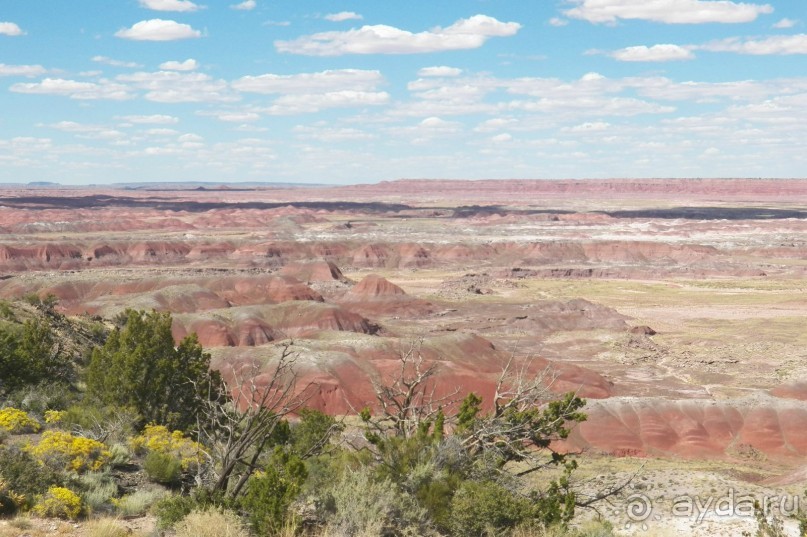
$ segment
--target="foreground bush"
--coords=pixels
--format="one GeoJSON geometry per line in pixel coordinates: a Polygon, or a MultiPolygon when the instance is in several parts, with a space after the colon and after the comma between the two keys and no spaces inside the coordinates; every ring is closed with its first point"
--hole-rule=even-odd
{"type": "Polygon", "coordinates": [[[22,495],[25,499],[25,507],[29,506],[35,496],[46,492],[50,486],[64,484],[64,477],[59,473],[48,467],[44,466],[27,452],[17,447],[8,447],[0,449],[0,476],[8,488],[18,494],[22,495]]]}
{"type": "Polygon", "coordinates": [[[14,408],[5,408],[0,411],[0,428],[11,434],[16,434],[33,433],[37,432],[41,429],[41,425],[24,411],[14,408]]]}
{"type": "Polygon", "coordinates": [[[241,505],[249,514],[251,525],[254,532],[260,535],[275,534],[283,527],[287,520],[289,506],[299,494],[307,475],[304,463],[295,455],[290,455],[278,449],[263,472],[255,475],[249,480],[246,493],[241,501],[241,505]]]}
{"type": "Polygon", "coordinates": [[[146,457],[144,463],[144,469],[149,479],[156,483],[170,486],[179,483],[182,475],[182,466],[181,461],[172,455],[155,452],[150,452],[146,457]]]}
{"type": "Polygon", "coordinates": [[[54,518],[63,518],[74,520],[78,518],[83,512],[83,504],[80,496],[69,489],[62,487],[50,487],[45,495],[39,499],[33,508],[33,512],[38,516],[54,518]]]}
{"type": "Polygon", "coordinates": [[[454,534],[464,536],[499,535],[516,527],[520,524],[530,519],[532,514],[532,506],[529,500],[517,496],[500,485],[490,482],[477,482],[469,481],[462,484],[455,494],[451,504],[451,526],[454,534]]]}
{"type": "Polygon", "coordinates": [[[176,346],[171,331],[171,316],[167,313],[127,310],[122,317],[123,326],[111,333],[102,347],[93,350],[86,376],[87,394],[104,405],[133,409],[140,416],[139,425],[150,423],[162,423],[173,429],[186,431],[196,425],[197,416],[210,394],[217,394],[220,381],[218,374],[210,370],[210,355],[203,352],[195,334],[187,337],[176,346]]]}
{"type": "Polygon", "coordinates": [[[175,528],[176,537],[250,537],[237,515],[231,511],[212,508],[202,511],[193,511],[177,524],[175,528]]]}
{"type": "Polygon", "coordinates": [[[354,472],[346,472],[339,481],[335,483],[329,493],[333,511],[328,519],[326,534],[330,536],[347,536],[379,537],[387,535],[410,536],[420,536],[433,535],[425,511],[417,505],[411,497],[401,492],[394,483],[387,479],[376,481],[369,470],[361,469],[354,472]]]}
{"type": "Polygon", "coordinates": [[[110,457],[110,453],[104,444],[93,439],[75,436],[63,431],[46,431],[37,445],[30,448],[30,452],[37,458],[48,466],[77,472],[92,471],[98,470],[104,466],[110,457]]]}

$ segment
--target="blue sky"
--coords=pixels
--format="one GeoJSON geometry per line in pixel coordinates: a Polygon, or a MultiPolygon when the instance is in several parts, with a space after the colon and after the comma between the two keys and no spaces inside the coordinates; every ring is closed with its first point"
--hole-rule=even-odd
{"type": "Polygon", "coordinates": [[[311,183],[358,183],[403,178],[793,177],[807,176],[807,4],[802,0],[739,1],[693,0],[455,0],[442,2],[239,0],[4,0],[0,5],[0,182],[54,181],[71,184],[147,181],[273,181],[311,183]]]}

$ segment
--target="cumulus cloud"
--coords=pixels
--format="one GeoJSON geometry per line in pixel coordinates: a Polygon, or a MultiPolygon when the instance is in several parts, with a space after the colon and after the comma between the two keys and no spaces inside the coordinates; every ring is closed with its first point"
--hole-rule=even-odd
{"type": "Polygon", "coordinates": [[[324,19],[334,22],[340,22],[350,20],[362,20],[363,16],[354,12],[342,11],[342,12],[325,15],[324,19]]]}
{"type": "Polygon", "coordinates": [[[135,97],[126,86],[106,81],[96,83],[57,78],[46,78],[39,82],[31,83],[18,83],[11,86],[10,90],[17,93],[51,95],[60,95],[79,100],[125,100],[135,97]]]}
{"type": "Polygon", "coordinates": [[[620,19],[635,19],[674,24],[729,23],[744,23],[754,21],[760,14],[769,14],[773,12],[773,7],[767,4],[740,3],[727,0],[570,0],[578,6],[564,11],[566,16],[594,23],[615,23],[620,19]]]}
{"type": "Polygon", "coordinates": [[[136,68],[142,67],[141,65],[135,62],[129,62],[125,61],[117,60],[104,56],[97,55],[91,58],[92,62],[100,63],[111,66],[115,67],[136,68]]]}
{"type": "Polygon", "coordinates": [[[160,124],[164,125],[171,124],[175,124],[179,122],[178,118],[173,116],[161,114],[156,114],[152,115],[131,115],[123,116],[119,118],[125,121],[136,124],[160,124]]]}
{"type": "Polygon", "coordinates": [[[787,18],[783,18],[772,25],[772,28],[779,29],[787,29],[795,27],[798,22],[799,21],[787,18]]]}
{"type": "Polygon", "coordinates": [[[157,72],[138,72],[116,77],[117,81],[126,83],[135,88],[145,90],[145,98],[150,101],[166,103],[199,102],[230,102],[238,100],[238,96],[232,93],[225,81],[214,79],[206,74],[193,72],[159,71],[157,72]]]}
{"type": "Polygon", "coordinates": [[[610,124],[606,122],[586,122],[584,123],[562,129],[564,132],[573,133],[584,133],[601,132],[610,129],[610,124]]]}
{"type": "Polygon", "coordinates": [[[281,52],[314,56],[335,56],[347,54],[409,54],[471,49],[480,48],[490,37],[503,37],[515,35],[522,26],[517,22],[503,22],[485,15],[476,15],[466,19],[461,19],[446,28],[438,27],[427,31],[416,33],[385,25],[368,25],[342,32],[326,32],[309,35],[288,41],[275,41],[275,48],[281,52]]]}
{"type": "Polygon", "coordinates": [[[708,51],[723,52],[732,52],[751,55],[784,55],[807,54],[807,34],[795,34],[797,35],[779,36],[774,36],[758,39],[750,39],[732,38],[716,41],[701,46],[698,48],[708,51]]]}
{"type": "Polygon", "coordinates": [[[231,9],[238,10],[249,11],[254,9],[257,5],[256,0],[246,0],[238,4],[230,5],[231,9]]]}
{"type": "Polygon", "coordinates": [[[289,75],[266,74],[257,76],[246,76],[234,81],[231,86],[239,91],[266,94],[293,93],[311,93],[344,90],[364,91],[375,89],[384,79],[380,72],[376,70],[343,69],[341,70],[328,70],[320,72],[289,75]]]}
{"type": "Polygon", "coordinates": [[[689,48],[671,44],[658,44],[650,47],[644,46],[634,46],[621,49],[609,54],[614,58],[620,61],[631,62],[660,62],[684,60],[690,60],[696,57],[689,48]]]}
{"type": "Polygon", "coordinates": [[[568,20],[562,18],[556,17],[552,17],[554,18],[550,18],[548,22],[552,26],[556,27],[560,27],[567,26],[569,22],[568,20]]]}
{"type": "Polygon", "coordinates": [[[159,67],[163,70],[182,71],[191,71],[195,70],[199,67],[198,62],[194,59],[188,59],[182,62],[176,61],[168,61],[161,63],[159,67]]]}
{"type": "Polygon", "coordinates": [[[0,63],[0,76],[16,76],[33,77],[45,74],[48,71],[40,65],[9,65],[0,63]]]}
{"type": "Polygon", "coordinates": [[[114,34],[116,37],[133,40],[152,41],[169,41],[201,37],[201,32],[192,28],[190,25],[179,23],[172,20],[152,19],[138,22],[130,28],[120,30],[114,34]]]}
{"type": "Polygon", "coordinates": [[[0,35],[13,36],[21,36],[26,34],[16,23],[10,22],[0,22],[0,35]]]}
{"type": "Polygon", "coordinates": [[[419,70],[417,74],[421,77],[455,77],[462,74],[462,69],[445,66],[435,66],[433,67],[426,67],[419,70]]]}
{"type": "Polygon", "coordinates": [[[386,104],[390,101],[390,95],[385,92],[374,92],[347,90],[314,94],[292,94],[284,95],[275,100],[274,104],[265,111],[273,115],[283,115],[301,113],[314,113],[326,109],[365,106],[376,106],[386,104]]]}
{"type": "Polygon", "coordinates": [[[140,0],[140,5],[145,8],[157,11],[186,12],[191,12],[199,10],[202,7],[189,0],[140,0]]]}

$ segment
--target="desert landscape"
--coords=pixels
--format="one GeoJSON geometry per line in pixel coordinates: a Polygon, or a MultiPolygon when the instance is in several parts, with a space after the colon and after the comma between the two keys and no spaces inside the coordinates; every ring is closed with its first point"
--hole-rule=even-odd
{"type": "MultiPolygon", "coordinates": [[[[316,387],[307,405],[338,417],[375,404],[373,382],[394,375],[403,349],[416,346],[427,362],[437,364],[437,393],[473,391],[490,401],[503,366],[513,356],[535,371],[548,371],[548,385],[557,395],[571,391],[586,399],[587,420],[575,427],[563,448],[580,456],[579,480],[593,488],[628,480],[627,491],[597,508],[619,535],[735,535],[755,529],[754,517],[731,515],[676,516],[671,507],[682,496],[719,499],[729,491],[756,497],[802,497],[807,477],[807,354],[805,276],[807,269],[807,183],[801,180],[714,180],[400,181],[346,187],[240,187],[233,185],[141,185],[134,187],[4,187],[0,192],[0,299],[55,296],[55,310],[69,317],[111,319],[128,308],[171,312],[175,341],[195,332],[216,368],[254,361],[269,368],[286,344],[297,354],[300,378],[316,387]],[[652,501],[652,510],[635,517],[626,510],[637,497],[652,501]]],[[[785,520],[786,531],[797,531],[793,521],[785,520]]]]}

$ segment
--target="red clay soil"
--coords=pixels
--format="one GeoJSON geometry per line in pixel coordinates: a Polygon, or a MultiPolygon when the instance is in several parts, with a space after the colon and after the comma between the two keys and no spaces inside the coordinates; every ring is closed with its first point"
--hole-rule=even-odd
{"type": "Polygon", "coordinates": [[[106,305],[121,308],[132,301],[132,295],[149,298],[155,308],[178,313],[187,313],[236,306],[259,304],[274,304],[289,301],[324,301],[321,295],[296,279],[288,276],[260,275],[246,275],[239,276],[171,278],[150,278],[125,282],[117,282],[110,280],[69,279],[53,285],[46,285],[13,279],[0,282],[0,297],[9,298],[20,297],[32,292],[42,296],[52,294],[58,298],[61,310],[72,314],[103,311],[106,305]]]}
{"type": "Polygon", "coordinates": [[[776,397],[786,399],[792,399],[802,401],[807,401],[807,382],[799,381],[780,385],[769,392],[776,397]]]}
{"type": "Polygon", "coordinates": [[[195,331],[204,347],[254,346],[278,339],[308,337],[324,330],[374,334],[379,328],[359,314],[336,305],[309,301],[290,301],[274,305],[236,307],[195,314],[174,314],[172,330],[176,341],[195,331]]]}
{"type": "MultiPolygon", "coordinates": [[[[356,409],[376,405],[372,382],[380,379],[385,382],[399,374],[401,367],[401,356],[413,344],[390,338],[372,338],[354,346],[336,342],[323,354],[309,350],[305,346],[314,343],[298,340],[296,344],[300,358],[295,366],[299,375],[298,390],[309,389],[309,406],[334,414],[352,413],[356,409]],[[315,360],[310,356],[321,356],[315,360]]],[[[481,396],[487,405],[491,404],[496,382],[511,354],[497,349],[490,341],[472,334],[454,334],[424,339],[416,348],[426,366],[437,363],[437,371],[433,379],[436,398],[457,392],[461,398],[472,391],[481,396]]],[[[537,358],[525,365],[533,375],[546,371],[545,382],[551,392],[562,393],[573,391],[584,397],[593,398],[610,397],[612,384],[595,372],[584,368],[537,358]]],[[[227,352],[217,352],[215,366],[226,373],[229,364],[249,362],[250,355],[239,349],[232,349],[227,352]]]]}
{"type": "Polygon", "coordinates": [[[589,419],[577,427],[570,437],[569,443],[573,448],[618,455],[678,456],[697,458],[747,457],[759,453],[772,458],[802,457],[807,454],[807,408],[796,402],[764,397],[753,400],[712,401],[708,400],[613,399],[590,402],[586,411],[589,419]]]}

